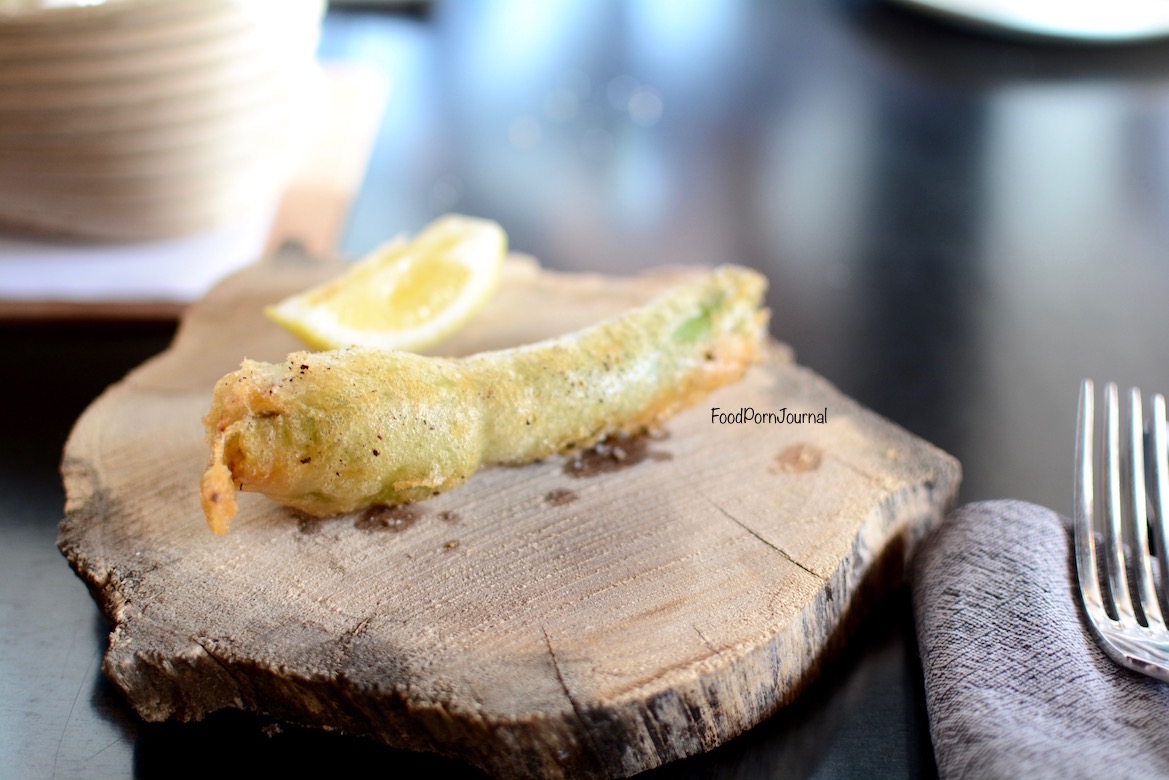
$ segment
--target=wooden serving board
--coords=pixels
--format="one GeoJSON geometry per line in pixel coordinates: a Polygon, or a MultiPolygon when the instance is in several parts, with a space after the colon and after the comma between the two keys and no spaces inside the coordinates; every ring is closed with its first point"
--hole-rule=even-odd
{"type": "MultiPolygon", "coordinates": [[[[58,544],[114,625],[103,668],[143,718],[191,720],[233,706],[293,722],[370,736],[399,747],[440,752],[501,775],[621,777],[712,748],[773,714],[811,680],[826,653],[843,642],[859,607],[897,580],[918,540],[940,519],[955,497],[961,472],[955,459],[867,411],[793,360],[778,343],[744,380],[670,420],[664,436],[638,439],[576,459],[556,457],[522,467],[487,468],[456,490],[419,504],[313,520],[246,493],[228,536],[213,537],[202,518],[196,487],[208,455],[201,424],[214,382],[246,357],[280,361],[299,344],[263,318],[260,307],[339,270],[288,250],[229,279],[188,312],[172,347],[112,387],[83,414],[68,441],[63,462],[67,506],[58,544]],[[718,423],[713,409],[826,413],[825,423],[718,423]]],[[[687,271],[624,279],[545,273],[528,260],[512,259],[498,297],[445,351],[452,354],[525,342],[577,328],[645,300],[687,271]]]]}

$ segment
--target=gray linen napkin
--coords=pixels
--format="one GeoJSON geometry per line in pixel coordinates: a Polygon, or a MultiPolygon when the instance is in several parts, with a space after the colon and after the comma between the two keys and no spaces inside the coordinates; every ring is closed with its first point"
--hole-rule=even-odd
{"type": "Polygon", "coordinates": [[[1055,512],[1032,504],[1006,500],[969,504],[958,509],[922,544],[913,566],[913,597],[917,635],[923,666],[931,734],[940,777],[1018,777],[1169,778],[1169,685],[1118,667],[1093,643],[1075,589],[1070,524],[1055,512]]]}

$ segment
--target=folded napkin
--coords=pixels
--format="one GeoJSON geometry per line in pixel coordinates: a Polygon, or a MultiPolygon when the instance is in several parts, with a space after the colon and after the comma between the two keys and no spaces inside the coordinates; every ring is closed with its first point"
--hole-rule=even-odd
{"type": "Polygon", "coordinates": [[[917,635],[923,666],[931,735],[941,777],[1014,777],[1169,778],[1169,685],[1117,666],[1099,649],[1090,635],[1076,589],[1070,523],[1051,510],[1015,500],[969,504],[955,511],[921,546],[913,567],[913,596],[917,635]]]}

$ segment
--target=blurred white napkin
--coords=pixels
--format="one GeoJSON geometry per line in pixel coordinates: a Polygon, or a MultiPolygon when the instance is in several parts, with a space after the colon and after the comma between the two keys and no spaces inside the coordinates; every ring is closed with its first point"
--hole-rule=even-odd
{"type": "Polygon", "coordinates": [[[1006,500],[971,504],[955,510],[919,549],[913,568],[914,607],[934,752],[941,777],[1169,778],[1169,685],[1114,665],[1095,644],[1088,630],[1075,586],[1070,523],[1055,512],[1032,504],[1006,500]]]}
{"type": "Polygon", "coordinates": [[[181,238],[129,244],[95,244],[0,236],[0,300],[19,301],[116,302],[166,302],[187,303],[199,299],[216,281],[261,257],[275,213],[275,204],[206,232],[181,238]]]}

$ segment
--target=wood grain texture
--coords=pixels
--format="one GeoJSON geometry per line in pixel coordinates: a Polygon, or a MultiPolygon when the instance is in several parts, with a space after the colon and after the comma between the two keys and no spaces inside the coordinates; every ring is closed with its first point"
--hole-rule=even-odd
{"type": "MultiPolygon", "coordinates": [[[[194,720],[225,707],[244,708],[295,722],[372,736],[395,746],[441,752],[500,775],[621,777],[712,748],[764,719],[796,695],[831,649],[843,641],[859,607],[901,576],[908,555],[954,500],[961,474],[956,460],[850,401],[774,344],[764,365],[670,422],[664,435],[625,442],[619,450],[480,471],[467,485],[426,502],[321,520],[306,517],[245,493],[228,537],[213,537],[202,518],[196,486],[207,456],[201,423],[214,381],[246,357],[280,361],[298,343],[262,318],[260,306],[337,271],[287,253],[229,279],[189,312],[171,348],[107,391],[81,416],[62,461],[68,501],[58,544],[115,626],[103,668],[145,720],[194,720]],[[710,408],[827,412],[826,424],[715,424],[710,408]]],[[[684,271],[627,279],[552,274],[513,258],[498,298],[443,351],[453,354],[520,343],[576,328],[645,300],[684,271]]]]}

